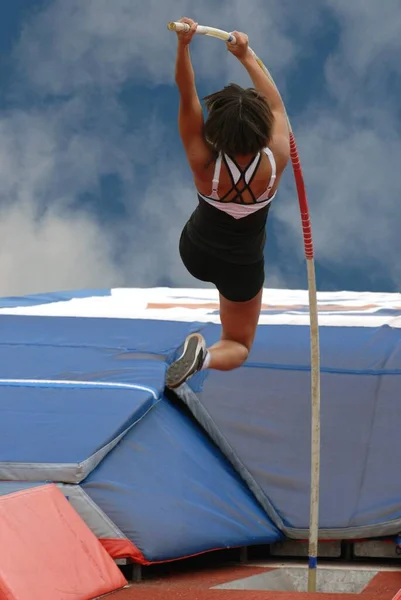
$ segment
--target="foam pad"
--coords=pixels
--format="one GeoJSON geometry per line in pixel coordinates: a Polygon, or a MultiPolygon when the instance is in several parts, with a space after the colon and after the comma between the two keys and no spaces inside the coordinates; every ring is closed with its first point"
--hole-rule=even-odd
{"type": "Polygon", "coordinates": [[[0,600],[90,600],[124,587],[127,582],[114,562],[68,501],[55,485],[51,484],[20,491],[0,498],[0,600]]]}

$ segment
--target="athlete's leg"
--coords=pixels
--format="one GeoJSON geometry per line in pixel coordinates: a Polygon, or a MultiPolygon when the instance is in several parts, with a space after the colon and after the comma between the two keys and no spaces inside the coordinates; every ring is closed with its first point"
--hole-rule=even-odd
{"type": "Polygon", "coordinates": [[[231,370],[237,368],[243,364],[246,360],[253,343],[258,323],[260,313],[263,290],[262,288],[257,295],[249,301],[243,302],[234,302],[226,299],[220,293],[220,316],[222,327],[222,333],[221,340],[208,349],[210,357],[207,368],[219,370],[231,370]]]}
{"type": "MultiPolygon", "coordinates": [[[[220,317],[222,328],[221,340],[207,349],[203,336],[199,334],[193,334],[187,337],[182,354],[176,361],[169,366],[166,376],[166,385],[171,388],[178,387],[194,374],[202,369],[212,369],[226,371],[240,367],[246,360],[253,343],[260,314],[264,277],[264,260],[254,264],[240,266],[215,259],[211,260],[207,256],[202,263],[202,271],[207,269],[210,274],[210,280],[219,288],[220,302],[220,317]]],[[[198,254],[187,253],[187,269],[195,273],[191,263],[198,254]]]]}
{"type": "Polygon", "coordinates": [[[169,366],[166,376],[166,385],[171,388],[178,387],[194,374],[199,371],[207,368],[225,371],[232,370],[241,366],[246,360],[254,340],[260,312],[263,289],[261,289],[255,297],[250,300],[242,302],[229,301],[220,294],[220,315],[222,326],[222,335],[220,340],[207,350],[203,336],[197,333],[192,334],[186,339],[183,351],[179,359],[169,366]]]}

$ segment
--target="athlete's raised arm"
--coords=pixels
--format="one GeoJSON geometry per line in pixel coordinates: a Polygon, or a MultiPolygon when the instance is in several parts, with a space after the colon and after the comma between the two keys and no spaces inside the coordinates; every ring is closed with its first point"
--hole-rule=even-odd
{"type": "Polygon", "coordinates": [[[213,156],[212,151],[204,136],[204,121],[203,112],[196,88],[194,71],[192,65],[189,46],[196,31],[197,23],[192,20],[184,17],[180,22],[188,23],[191,28],[189,32],[177,32],[178,41],[175,74],[175,80],[180,94],[179,113],[179,131],[191,170],[196,177],[202,177],[205,168],[210,162],[213,156]]]}
{"type": "Polygon", "coordinates": [[[248,44],[248,35],[236,31],[232,33],[236,39],[236,44],[227,43],[227,48],[241,63],[247,71],[256,89],[260,91],[265,97],[273,114],[275,120],[272,132],[271,146],[278,158],[286,164],[290,156],[290,147],[288,122],[284,105],[280,95],[275,86],[263,70],[262,70],[248,44]]]}

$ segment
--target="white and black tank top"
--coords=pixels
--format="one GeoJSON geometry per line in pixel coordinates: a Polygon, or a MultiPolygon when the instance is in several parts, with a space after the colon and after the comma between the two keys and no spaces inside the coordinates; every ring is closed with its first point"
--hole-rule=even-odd
{"type": "Polygon", "coordinates": [[[256,157],[243,169],[229,156],[221,154],[217,157],[212,185],[212,196],[206,196],[198,192],[198,205],[186,225],[186,229],[191,241],[204,251],[232,263],[241,264],[250,264],[263,260],[263,255],[266,236],[265,226],[270,206],[276,194],[270,195],[276,179],[276,165],[273,153],[268,147],[262,151],[268,156],[271,166],[271,178],[265,191],[260,197],[255,197],[250,186],[262,160],[262,152],[258,153],[256,157]],[[232,179],[232,187],[223,197],[219,197],[218,190],[223,160],[232,179]],[[252,202],[243,202],[242,195],[246,190],[250,196],[252,202]]]}

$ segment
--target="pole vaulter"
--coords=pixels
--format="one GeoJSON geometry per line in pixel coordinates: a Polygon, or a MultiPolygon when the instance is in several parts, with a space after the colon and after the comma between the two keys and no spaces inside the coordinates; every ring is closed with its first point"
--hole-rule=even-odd
{"type": "MultiPolygon", "coordinates": [[[[311,479],[310,506],[309,549],[308,579],[308,592],[316,592],[317,584],[317,567],[319,523],[320,462],[320,359],[317,296],[312,230],[305,184],[295,137],[286,111],[286,116],[290,134],[290,154],[296,186],[299,204],[304,243],[304,250],[307,267],[309,302],[311,353],[311,479]]],[[[214,37],[232,45],[236,44],[235,36],[231,33],[208,26],[196,25],[196,34],[214,37]]],[[[189,32],[192,26],[187,23],[181,21],[168,23],[168,30],[178,32],[189,32]]],[[[249,48],[260,67],[274,86],[278,94],[278,90],[270,73],[260,58],[249,48]]]]}

